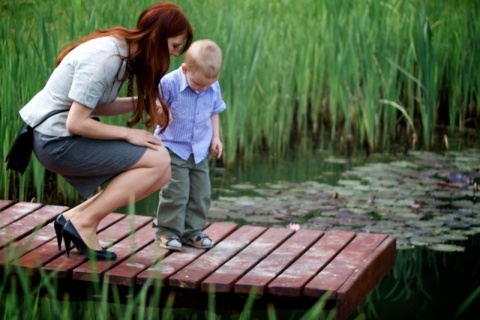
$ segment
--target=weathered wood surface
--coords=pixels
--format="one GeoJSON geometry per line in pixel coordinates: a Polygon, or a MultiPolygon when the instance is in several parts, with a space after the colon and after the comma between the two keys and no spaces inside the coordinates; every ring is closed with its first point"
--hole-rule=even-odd
{"type": "Polygon", "coordinates": [[[65,207],[0,200],[0,267],[2,271],[22,270],[36,276],[40,269],[60,279],[85,283],[105,281],[113,285],[129,287],[150,286],[161,284],[163,288],[233,295],[242,296],[253,293],[263,298],[317,299],[323,297],[334,303],[337,319],[346,319],[371,290],[385,277],[396,261],[395,238],[382,234],[357,233],[349,231],[330,231],[300,230],[296,232],[282,227],[239,226],[231,222],[213,222],[204,229],[216,244],[213,248],[206,250],[186,247],[180,252],[171,252],[158,246],[152,226],[152,217],[112,213],[103,220],[99,228],[99,238],[102,245],[117,254],[117,261],[97,261],[93,263],[73,249],[67,258],[62,243],[62,250],[58,250],[53,224],[55,217],[69,208],[65,207]]]}

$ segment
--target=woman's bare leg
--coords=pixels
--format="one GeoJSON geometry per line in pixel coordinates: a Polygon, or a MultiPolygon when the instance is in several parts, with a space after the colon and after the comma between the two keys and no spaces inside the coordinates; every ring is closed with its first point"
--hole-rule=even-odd
{"type": "Polygon", "coordinates": [[[101,191],[84,201],[78,205],[66,211],[62,214],[63,216],[67,221],[73,218],[81,212],[91,204],[103,191],[102,189],[101,191]]]}
{"type": "Polygon", "coordinates": [[[170,158],[167,150],[163,147],[159,150],[148,149],[139,161],[130,168],[114,177],[105,189],[98,194],[73,209],[75,214],[69,217],[82,238],[89,247],[95,250],[101,250],[97,235],[97,231],[100,221],[110,213],[127,204],[132,200],[136,202],[161,189],[170,180],[170,158]]]}

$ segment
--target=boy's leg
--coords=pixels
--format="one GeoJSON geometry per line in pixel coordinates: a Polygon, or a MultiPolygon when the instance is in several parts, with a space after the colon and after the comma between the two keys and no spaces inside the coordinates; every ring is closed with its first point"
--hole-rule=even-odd
{"type": "Polygon", "coordinates": [[[179,237],[183,234],[184,230],[186,207],[189,195],[189,170],[186,162],[170,151],[171,161],[171,180],[163,187],[159,193],[159,201],[156,220],[154,220],[154,229],[158,238],[162,236],[174,234],[179,237]]]}
{"type": "Polygon", "coordinates": [[[209,173],[209,168],[208,157],[196,165],[192,157],[189,159],[190,175],[190,193],[188,202],[186,208],[185,226],[182,238],[182,242],[187,242],[192,236],[194,234],[202,230],[206,223],[211,201],[211,187],[209,173]]]}

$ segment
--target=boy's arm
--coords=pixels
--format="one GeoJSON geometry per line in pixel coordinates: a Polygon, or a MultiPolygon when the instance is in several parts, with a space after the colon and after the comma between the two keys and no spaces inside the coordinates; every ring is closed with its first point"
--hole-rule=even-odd
{"type": "Polygon", "coordinates": [[[219,116],[220,115],[216,114],[212,116],[211,117],[213,133],[211,145],[211,154],[217,156],[215,157],[220,158],[222,154],[223,148],[219,135],[219,116]]]}

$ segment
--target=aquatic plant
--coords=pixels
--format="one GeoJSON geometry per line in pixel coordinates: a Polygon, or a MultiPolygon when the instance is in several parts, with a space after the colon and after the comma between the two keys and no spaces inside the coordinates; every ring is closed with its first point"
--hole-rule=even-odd
{"type": "MultiPolygon", "coordinates": [[[[478,40],[479,21],[473,14],[478,11],[478,2],[450,1],[433,2],[400,0],[339,2],[334,0],[318,1],[309,0],[272,2],[247,0],[221,2],[210,0],[202,2],[189,0],[178,2],[191,20],[198,38],[210,38],[218,42],[224,52],[224,64],[220,79],[222,90],[228,109],[221,117],[221,135],[224,145],[223,166],[230,168],[239,165],[248,165],[259,154],[274,157],[284,157],[293,152],[309,154],[313,151],[345,147],[348,155],[354,146],[364,147],[368,154],[387,149],[393,144],[403,144],[406,151],[414,149],[433,149],[438,129],[444,139],[472,128],[478,130],[480,83],[480,65],[478,61],[478,40]]],[[[137,10],[116,10],[129,5],[127,0],[111,2],[64,0],[58,1],[18,1],[1,4],[4,17],[1,24],[0,91],[0,138],[4,143],[0,155],[4,158],[21,124],[17,112],[44,84],[53,68],[54,57],[67,43],[97,29],[115,25],[134,26],[140,9],[149,6],[149,1],[136,1],[137,10]]],[[[3,171],[0,188],[3,198],[26,200],[60,199],[68,205],[78,201],[76,193],[61,179],[46,174],[35,158],[23,176],[3,171]],[[47,191],[44,186],[47,178],[52,189],[47,191]]],[[[125,117],[103,118],[108,123],[125,124],[125,117]]],[[[180,57],[172,59],[172,70],[183,61],[180,57]]]]}

